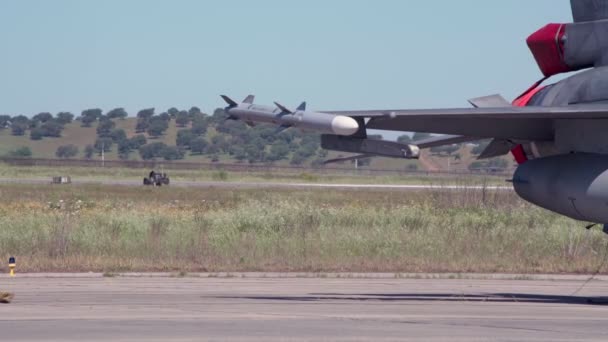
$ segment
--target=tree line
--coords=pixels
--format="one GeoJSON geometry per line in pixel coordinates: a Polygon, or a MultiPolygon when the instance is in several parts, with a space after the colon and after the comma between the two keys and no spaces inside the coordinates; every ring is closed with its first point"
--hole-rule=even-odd
{"type": "MultiPolygon", "coordinates": [[[[14,116],[4,115],[0,116],[0,128],[10,129],[12,134],[20,136],[28,134],[32,140],[61,137],[66,124],[77,122],[83,127],[95,127],[96,135],[94,142],[85,146],[78,146],[74,143],[58,146],[55,156],[59,158],[74,158],[80,156],[89,159],[107,152],[116,151],[120,159],[131,159],[136,152],[143,160],[161,159],[170,160],[184,159],[189,155],[200,155],[209,157],[212,161],[218,161],[223,157],[251,163],[271,163],[287,159],[291,165],[299,165],[309,162],[320,164],[328,153],[320,149],[320,135],[312,133],[304,133],[298,130],[289,130],[278,133],[276,127],[271,125],[258,125],[250,127],[242,122],[229,120],[222,109],[216,109],[212,115],[205,114],[197,107],[192,107],[188,110],[179,110],[173,107],[157,115],[154,108],[143,109],[137,112],[134,131],[128,132],[117,126],[117,122],[128,117],[127,111],[123,108],[117,108],[105,113],[97,108],[83,110],[78,118],[68,112],[62,112],[55,115],[48,113],[41,113],[29,118],[22,115],[14,116]],[[158,139],[164,136],[172,122],[177,127],[177,135],[174,144],[166,144],[158,139]],[[213,134],[208,134],[209,128],[213,128],[213,134]]],[[[28,147],[12,151],[11,156],[29,157],[33,154],[28,147]]]]}

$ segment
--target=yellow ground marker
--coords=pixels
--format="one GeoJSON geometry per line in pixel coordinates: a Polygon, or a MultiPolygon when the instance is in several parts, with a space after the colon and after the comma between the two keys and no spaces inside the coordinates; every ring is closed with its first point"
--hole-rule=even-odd
{"type": "Polygon", "coordinates": [[[9,275],[10,277],[14,277],[15,276],[15,272],[14,272],[16,265],[16,261],[14,257],[10,257],[9,260],[9,270],[10,268],[9,275]]]}

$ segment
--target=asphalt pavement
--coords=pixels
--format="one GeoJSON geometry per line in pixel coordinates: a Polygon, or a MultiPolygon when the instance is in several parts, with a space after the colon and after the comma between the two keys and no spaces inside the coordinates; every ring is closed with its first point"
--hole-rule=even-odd
{"type": "Polygon", "coordinates": [[[88,274],[27,275],[17,274],[16,278],[0,277],[0,289],[15,292],[13,303],[0,305],[0,339],[4,341],[252,341],[553,341],[608,341],[608,306],[601,305],[601,296],[608,295],[608,281],[604,279],[589,282],[582,290],[572,295],[585,281],[585,277],[541,278],[534,280],[515,280],[508,277],[492,279],[437,279],[433,276],[416,275],[417,279],[388,276],[341,274],[313,277],[295,275],[287,277],[280,274],[233,274],[178,277],[152,275],[123,277],[112,277],[88,274]]]}

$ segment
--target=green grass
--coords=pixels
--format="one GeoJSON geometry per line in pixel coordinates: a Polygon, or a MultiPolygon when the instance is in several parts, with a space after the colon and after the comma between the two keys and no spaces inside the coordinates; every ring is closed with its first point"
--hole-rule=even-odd
{"type": "Polygon", "coordinates": [[[188,189],[168,188],[139,188],[96,186],[45,186],[1,185],[0,190],[0,256],[16,255],[20,271],[98,271],[110,275],[122,271],[218,272],[259,271],[423,272],[440,272],[587,273],[595,271],[604,252],[606,239],[600,231],[584,231],[581,224],[526,204],[510,193],[450,192],[314,191],[188,189]]]}

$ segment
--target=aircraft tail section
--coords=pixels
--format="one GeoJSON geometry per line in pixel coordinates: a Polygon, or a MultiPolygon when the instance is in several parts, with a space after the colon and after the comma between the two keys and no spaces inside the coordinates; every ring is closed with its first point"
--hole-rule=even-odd
{"type": "Polygon", "coordinates": [[[608,19],[608,0],[571,0],[571,5],[573,17],[575,22],[584,22],[595,21],[599,20],[608,19]]]}

